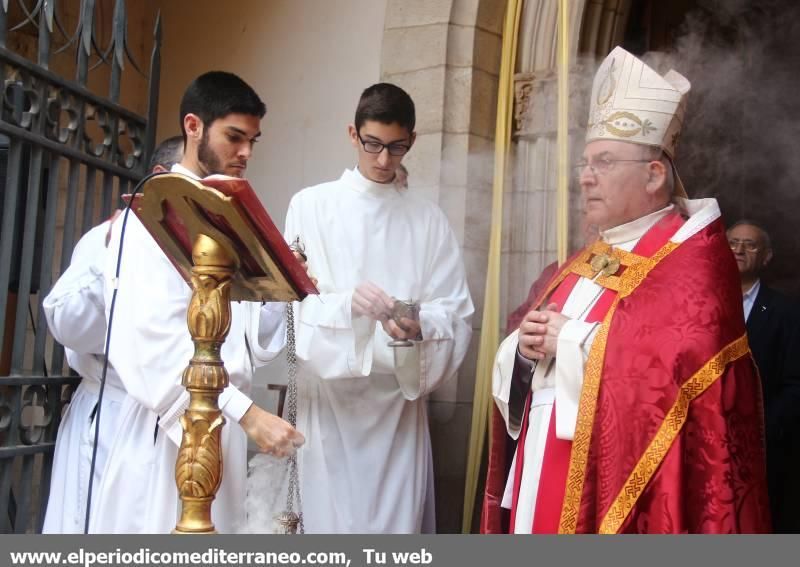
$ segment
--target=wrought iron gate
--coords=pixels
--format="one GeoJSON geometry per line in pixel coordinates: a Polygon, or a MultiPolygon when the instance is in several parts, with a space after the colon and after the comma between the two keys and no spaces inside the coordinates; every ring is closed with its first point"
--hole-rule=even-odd
{"type": "Polygon", "coordinates": [[[86,231],[106,217],[117,207],[120,193],[128,192],[143,174],[153,148],[160,70],[160,19],[156,17],[149,77],[142,74],[147,82],[147,118],[120,106],[122,72],[141,72],[129,49],[125,0],[0,0],[0,269],[0,533],[40,532],[49,491],[51,463],[61,414],[79,380],[65,365],[63,348],[50,337],[41,304],[55,279],[68,266],[75,241],[86,231]],[[74,80],[69,80],[50,70],[54,58],[64,53],[74,54],[74,80]],[[9,39],[24,32],[36,48],[30,59],[10,47],[9,39]],[[108,96],[98,96],[87,87],[91,79],[108,74],[108,96]],[[107,29],[110,38],[106,47],[99,44],[97,30],[107,29]],[[113,16],[108,26],[96,15],[113,8],[113,16]],[[73,10],[73,26],[65,19],[68,9],[73,10]]]}

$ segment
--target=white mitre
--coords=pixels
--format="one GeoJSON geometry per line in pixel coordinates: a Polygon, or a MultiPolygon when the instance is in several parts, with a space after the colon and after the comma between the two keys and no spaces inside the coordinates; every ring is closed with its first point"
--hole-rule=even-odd
{"type": "MultiPolygon", "coordinates": [[[[596,73],[592,88],[590,113],[587,127],[586,142],[601,139],[608,139],[660,147],[673,161],[686,110],[687,95],[691,87],[690,81],[672,69],[663,77],[632,54],[617,46],[605,59],[596,73]]],[[[683,196],[685,192],[676,171],[676,193],[683,196]]]]}

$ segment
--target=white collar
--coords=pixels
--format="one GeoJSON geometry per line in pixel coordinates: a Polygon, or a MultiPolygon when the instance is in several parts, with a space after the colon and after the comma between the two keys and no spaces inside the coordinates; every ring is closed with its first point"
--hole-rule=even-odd
{"type": "Polygon", "coordinates": [[[602,240],[613,246],[618,246],[625,243],[637,240],[643,236],[649,229],[668,214],[673,211],[675,207],[672,203],[659,210],[624,224],[611,228],[600,233],[602,240]]]}
{"type": "Polygon", "coordinates": [[[200,180],[202,178],[196,174],[180,164],[181,163],[177,163],[172,166],[170,171],[173,173],[179,173],[196,180],[200,180]]]}
{"type": "Polygon", "coordinates": [[[379,183],[369,180],[355,167],[351,170],[346,168],[340,179],[344,183],[348,184],[351,188],[360,193],[384,197],[393,197],[399,194],[396,186],[393,181],[388,183],[379,183]]]}
{"type": "Polygon", "coordinates": [[[677,243],[681,243],[703,230],[714,221],[721,217],[721,212],[718,204],[715,198],[693,199],[676,198],[676,206],[689,217],[686,221],[670,239],[671,242],[677,243]]]}

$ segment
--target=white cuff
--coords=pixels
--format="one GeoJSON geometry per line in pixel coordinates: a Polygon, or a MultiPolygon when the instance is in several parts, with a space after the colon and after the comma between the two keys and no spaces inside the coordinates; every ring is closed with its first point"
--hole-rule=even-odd
{"type": "Polygon", "coordinates": [[[219,400],[220,408],[225,416],[232,422],[238,423],[253,403],[251,399],[237,388],[231,384],[225,390],[220,396],[219,400]]]}
{"type": "Polygon", "coordinates": [[[180,422],[180,418],[188,408],[190,399],[188,391],[183,391],[177,401],[166,411],[159,417],[158,424],[165,432],[170,439],[176,446],[180,447],[182,434],[182,427],[180,422]]]}
{"type": "Polygon", "coordinates": [[[515,354],[519,340],[518,337],[518,329],[505,338],[500,345],[496,354],[493,366],[492,383],[492,393],[496,406],[501,413],[505,422],[507,431],[512,438],[516,439],[520,432],[518,429],[511,429],[509,421],[509,407],[511,384],[513,377],[515,354]]]}
{"type": "MultiPolygon", "coordinates": [[[[219,407],[228,421],[238,423],[253,402],[250,398],[239,390],[236,386],[231,384],[219,395],[219,407]]],[[[180,446],[183,429],[180,422],[180,418],[189,406],[190,397],[188,392],[184,391],[176,402],[165,412],[160,416],[159,425],[173,442],[176,446],[180,446]]]]}

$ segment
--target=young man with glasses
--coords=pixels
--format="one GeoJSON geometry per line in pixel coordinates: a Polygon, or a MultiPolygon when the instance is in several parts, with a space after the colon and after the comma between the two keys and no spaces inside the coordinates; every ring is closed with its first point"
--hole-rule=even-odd
{"type": "Polygon", "coordinates": [[[610,53],[595,75],[585,147],[578,173],[587,222],[600,228],[600,239],[564,264],[514,332],[498,350],[492,391],[497,407],[484,504],[483,531],[520,533],[755,532],[769,530],[759,384],[749,355],[734,264],[726,242],[717,203],[714,199],[688,200],[672,161],[683,120],[690,83],[673,70],[663,77],[619,46],[610,53]],[[509,435],[516,442],[513,465],[501,460],[509,435]]]}
{"type": "Polygon", "coordinates": [[[443,212],[436,205],[395,184],[395,172],[414,143],[415,107],[407,92],[392,84],[380,83],[365,89],[347,133],[358,155],[357,167],[345,171],[340,179],[302,190],[292,199],[287,216],[285,236],[291,242],[297,237],[305,244],[310,272],[319,280],[320,297],[308,298],[297,306],[298,428],[306,434],[307,446],[299,453],[305,531],[312,533],[408,533],[434,531],[433,476],[426,397],[447,380],[453,378],[470,344],[472,307],[459,246],[443,212]],[[396,299],[419,304],[419,318],[392,316],[396,299]],[[389,347],[389,342],[402,342],[408,346],[389,347]]]}
{"type": "Polygon", "coordinates": [[[778,533],[797,533],[800,529],[800,490],[795,479],[800,461],[800,323],[800,314],[797,303],[764,283],[760,277],[773,257],[769,233],[755,221],[743,219],[731,226],[727,232],[728,242],[736,260],[741,280],[744,314],[751,351],[758,367],[763,389],[766,432],[768,481],[774,531],[778,533]]]}

